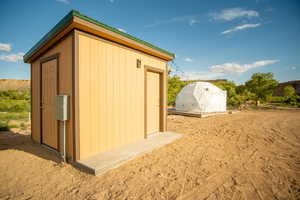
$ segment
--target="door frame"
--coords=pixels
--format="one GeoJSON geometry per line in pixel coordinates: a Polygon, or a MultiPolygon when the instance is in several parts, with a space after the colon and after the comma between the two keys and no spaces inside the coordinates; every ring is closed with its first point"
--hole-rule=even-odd
{"type": "Polygon", "coordinates": [[[164,110],[166,98],[166,96],[164,95],[166,88],[165,83],[164,85],[165,70],[164,70],[147,65],[144,65],[144,138],[146,138],[148,137],[147,132],[147,72],[159,73],[159,94],[160,98],[159,103],[160,103],[159,108],[159,117],[160,115],[159,124],[159,130],[160,132],[164,132],[165,130],[165,123],[164,116],[165,118],[164,110]]]}
{"type": "Polygon", "coordinates": [[[57,120],[57,149],[54,148],[44,143],[43,142],[43,118],[42,99],[42,95],[43,81],[42,83],[43,78],[43,74],[42,65],[47,62],[52,60],[56,59],[57,63],[56,68],[57,73],[56,76],[56,86],[57,86],[56,90],[56,95],[60,94],[59,93],[59,59],[60,53],[56,53],[52,55],[47,57],[45,57],[40,59],[40,106],[40,142],[42,145],[46,145],[48,147],[57,151],[60,151],[60,144],[59,123],[57,120]]]}

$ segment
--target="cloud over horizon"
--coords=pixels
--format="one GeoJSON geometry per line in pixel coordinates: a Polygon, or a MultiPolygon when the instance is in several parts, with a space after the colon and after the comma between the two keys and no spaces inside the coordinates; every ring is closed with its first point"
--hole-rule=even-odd
{"type": "Polygon", "coordinates": [[[16,54],[0,55],[0,60],[2,60],[8,62],[16,62],[23,59],[23,56],[26,55],[22,52],[20,52],[16,54]]]}
{"type": "Polygon", "coordinates": [[[279,60],[261,60],[263,61],[258,61],[251,64],[247,64],[231,63],[225,63],[221,65],[213,65],[209,67],[209,69],[210,71],[215,73],[230,74],[240,74],[250,70],[256,68],[272,64],[279,62],[279,60]]]}

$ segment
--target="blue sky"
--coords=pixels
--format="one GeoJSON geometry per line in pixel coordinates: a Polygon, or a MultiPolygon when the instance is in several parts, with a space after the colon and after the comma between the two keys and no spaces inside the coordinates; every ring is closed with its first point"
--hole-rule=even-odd
{"type": "Polygon", "coordinates": [[[223,0],[187,0],[183,1],[169,0],[89,0],[82,1],[74,0],[2,0],[0,4],[0,78],[30,79],[29,65],[22,62],[22,55],[26,52],[65,15],[72,9],[103,22],[172,52],[176,54],[176,59],[170,64],[174,74],[178,75],[185,79],[209,79],[226,78],[240,84],[246,81],[256,72],[272,72],[279,81],[284,81],[300,79],[300,1],[296,0],[223,0]]]}

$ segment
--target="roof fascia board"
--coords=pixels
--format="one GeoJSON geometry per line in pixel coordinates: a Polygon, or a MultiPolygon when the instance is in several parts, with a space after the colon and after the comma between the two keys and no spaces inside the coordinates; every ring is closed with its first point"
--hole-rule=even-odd
{"type": "Polygon", "coordinates": [[[128,46],[132,46],[130,44],[140,47],[136,49],[138,49],[145,52],[150,54],[154,54],[154,56],[157,56],[169,61],[175,58],[175,55],[169,52],[137,38],[126,33],[122,32],[115,28],[109,26],[91,18],[81,14],[77,11],[72,10],[50,30],[47,34],[43,36],[41,40],[36,44],[23,56],[24,62],[28,62],[40,50],[50,41],[54,38],[67,27],[74,22],[78,18],[82,20],[79,24],[85,25],[85,26],[89,23],[95,25],[94,28],[103,30],[101,31],[112,35],[114,39],[120,40],[122,43],[128,46]]]}
{"type": "Polygon", "coordinates": [[[107,30],[109,30],[125,37],[137,42],[145,45],[149,47],[157,50],[170,56],[171,57],[175,57],[175,55],[174,54],[167,51],[149,43],[145,41],[135,37],[127,33],[120,31],[116,28],[110,26],[100,22],[87,16],[81,14],[77,11],[74,11],[74,16],[78,17],[84,20],[94,24],[103,28],[107,30]]]}
{"type": "Polygon", "coordinates": [[[32,56],[44,45],[54,37],[66,27],[72,23],[73,19],[73,12],[75,11],[72,11],[69,13],[54,26],[49,32],[45,35],[25,54],[23,58],[25,63],[26,62],[30,59],[31,55],[32,56]]]}
{"type": "Polygon", "coordinates": [[[155,49],[151,48],[150,47],[135,41],[116,33],[106,29],[93,24],[86,21],[80,18],[74,17],[74,25],[77,29],[85,31],[109,40],[114,41],[118,43],[141,51],[146,53],[163,59],[169,61],[173,59],[174,58],[169,55],[161,52],[155,49]]]}

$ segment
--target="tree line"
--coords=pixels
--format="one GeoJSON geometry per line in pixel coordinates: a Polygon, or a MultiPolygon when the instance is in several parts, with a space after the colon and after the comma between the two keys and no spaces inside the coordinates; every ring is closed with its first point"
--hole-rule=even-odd
{"type": "Polygon", "coordinates": [[[31,99],[29,90],[20,91],[16,90],[8,90],[6,91],[0,91],[0,112],[30,112],[30,99],[31,99]]]}
{"type": "MultiPolygon", "coordinates": [[[[300,107],[300,96],[297,95],[294,88],[291,86],[286,86],[283,91],[284,95],[283,97],[279,96],[273,96],[274,91],[278,85],[278,81],[274,77],[273,73],[254,73],[251,77],[251,79],[245,82],[246,83],[241,85],[237,85],[232,81],[225,81],[213,82],[213,84],[222,89],[227,91],[227,107],[238,107],[248,102],[253,102],[257,104],[266,102],[275,103],[287,104],[296,106],[300,107]]],[[[185,81],[181,80],[179,76],[169,76],[168,85],[168,103],[171,107],[175,105],[176,97],[177,95],[183,87],[190,83],[200,81],[200,80],[185,81]]]]}

